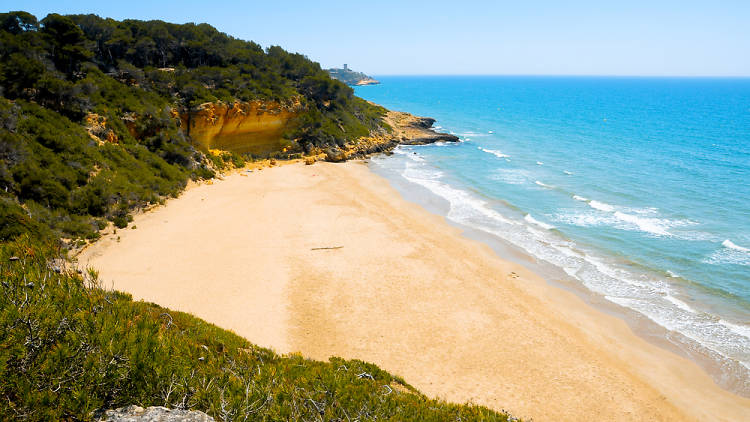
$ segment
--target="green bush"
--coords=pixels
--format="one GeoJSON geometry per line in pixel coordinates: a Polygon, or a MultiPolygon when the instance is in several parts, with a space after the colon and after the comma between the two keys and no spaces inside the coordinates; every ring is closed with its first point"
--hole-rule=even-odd
{"type": "Polygon", "coordinates": [[[134,210],[180,193],[189,179],[210,178],[230,164],[242,168],[246,161],[236,153],[204,156],[196,151],[179,115],[190,115],[202,102],[222,100],[228,103],[261,99],[285,102],[300,101],[306,109],[292,124],[287,137],[308,152],[312,147],[343,146],[382,126],[382,109],[354,96],[352,88],[332,79],[318,65],[299,54],[291,54],[276,46],[264,50],[255,43],[234,39],[205,24],[176,25],[158,21],[116,21],[91,15],[51,15],[40,21],[26,12],[0,13],[0,188],[31,211],[30,218],[50,227],[55,235],[70,239],[96,237],[97,219],[121,220],[134,210]],[[87,119],[98,123],[89,128],[87,119]]]}
{"type": "Polygon", "coordinates": [[[399,379],[363,361],[331,358],[329,362],[318,362],[295,355],[283,357],[253,345],[234,334],[184,313],[171,311],[153,304],[132,301],[129,295],[100,288],[94,270],[80,275],[62,268],[63,257],[53,249],[23,237],[0,245],[0,395],[0,416],[25,420],[91,420],[98,411],[132,404],[203,410],[218,420],[412,420],[429,421],[468,420],[507,421],[508,416],[474,405],[455,405],[427,398],[399,379]]]}

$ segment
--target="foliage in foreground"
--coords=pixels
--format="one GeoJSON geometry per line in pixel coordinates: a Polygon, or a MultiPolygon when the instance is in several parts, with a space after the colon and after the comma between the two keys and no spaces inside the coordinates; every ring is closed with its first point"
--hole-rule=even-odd
{"type": "Polygon", "coordinates": [[[90,420],[98,411],[133,404],[202,410],[219,420],[307,420],[314,421],[399,420],[486,420],[507,421],[509,417],[475,405],[456,405],[428,399],[398,378],[362,361],[331,358],[329,362],[318,362],[296,355],[281,357],[268,350],[254,346],[238,336],[184,313],[171,311],[153,304],[132,301],[129,295],[99,288],[94,271],[79,275],[59,267],[65,263],[54,250],[23,237],[0,245],[0,416],[25,420],[90,420]]]}

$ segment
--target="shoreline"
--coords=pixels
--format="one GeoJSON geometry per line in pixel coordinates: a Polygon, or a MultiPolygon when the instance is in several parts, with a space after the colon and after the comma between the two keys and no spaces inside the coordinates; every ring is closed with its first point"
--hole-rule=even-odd
{"type": "Polygon", "coordinates": [[[343,164],[290,165],[242,176],[234,174],[211,185],[198,185],[162,207],[136,217],[137,230],[122,229],[120,243],[110,234],[80,254],[79,264],[91,263],[112,286],[142,299],[191,313],[243,335],[252,342],[286,353],[298,351],[321,360],[332,354],[371,361],[402,376],[426,394],[460,402],[468,401],[508,410],[516,416],[544,420],[552,418],[586,420],[698,419],[733,420],[750,409],[750,401],[720,389],[696,364],[638,338],[622,320],[601,313],[570,292],[548,284],[542,277],[515,263],[500,258],[490,247],[468,238],[443,218],[403,198],[386,180],[355,161],[343,164]],[[339,250],[311,250],[330,246],[345,246],[339,250]],[[180,251],[179,260],[169,252],[180,251]]]}
{"type": "Polygon", "coordinates": [[[410,182],[400,175],[375,163],[368,165],[373,172],[387,180],[402,197],[434,214],[443,217],[448,224],[461,230],[464,237],[484,244],[491,248],[500,259],[510,261],[529,269],[544,278],[551,287],[562,289],[575,295],[588,305],[601,312],[624,321],[635,334],[654,345],[683,357],[700,366],[722,389],[744,398],[750,398],[750,393],[747,389],[747,379],[734,372],[741,364],[717,353],[678,332],[671,331],[635,310],[610,301],[585,287],[581,282],[573,279],[559,268],[537,257],[507,240],[486,231],[448,218],[449,201],[418,184],[410,182]],[[727,370],[727,363],[735,366],[727,370]]]}

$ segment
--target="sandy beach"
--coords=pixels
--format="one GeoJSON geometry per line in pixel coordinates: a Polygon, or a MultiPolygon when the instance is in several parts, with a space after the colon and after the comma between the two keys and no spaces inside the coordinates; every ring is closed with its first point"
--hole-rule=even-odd
{"type": "Polygon", "coordinates": [[[468,239],[441,217],[405,200],[384,180],[358,161],[340,164],[318,163],[308,167],[300,163],[229,175],[223,180],[193,187],[166,205],[138,216],[131,227],[111,233],[78,255],[79,265],[97,268],[105,285],[131,294],[136,298],[191,313],[281,353],[299,352],[316,360],[336,356],[366,360],[402,377],[427,395],[457,402],[471,402],[539,421],[670,421],[707,420],[740,421],[750,416],[750,401],[719,388],[697,364],[637,337],[624,322],[588,306],[574,294],[549,285],[541,277],[516,264],[502,260],[487,245],[468,239]]]}

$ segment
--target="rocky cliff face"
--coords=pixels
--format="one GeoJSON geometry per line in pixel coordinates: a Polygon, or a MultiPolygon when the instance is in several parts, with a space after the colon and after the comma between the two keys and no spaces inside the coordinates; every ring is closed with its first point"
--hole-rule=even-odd
{"type": "Polygon", "coordinates": [[[219,149],[241,153],[266,154],[281,150],[285,147],[287,142],[282,137],[284,132],[289,128],[291,121],[303,111],[303,107],[297,99],[286,103],[267,101],[257,101],[229,104],[220,102],[203,104],[195,111],[181,115],[182,124],[199,148],[205,151],[212,149],[219,149]]]}
{"type": "Polygon", "coordinates": [[[348,144],[343,148],[329,148],[324,151],[326,161],[336,162],[345,161],[352,158],[362,158],[374,153],[388,153],[400,144],[411,145],[424,145],[439,142],[459,142],[460,140],[457,136],[446,133],[440,133],[431,128],[436,119],[416,116],[404,112],[388,111],[382,120],[390,126],[390,131],[383,130],[371,133],[368,137],[359,138],[356,142],[348,144]]]}

